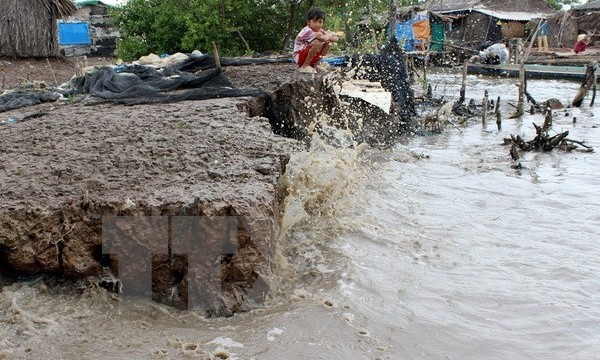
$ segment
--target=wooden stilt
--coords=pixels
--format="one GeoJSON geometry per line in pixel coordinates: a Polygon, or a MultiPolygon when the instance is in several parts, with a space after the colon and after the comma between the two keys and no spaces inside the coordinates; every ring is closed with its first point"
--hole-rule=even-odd
{"type": "Polygon", "coordinates": [[[427,79],[428,57],[429,55],[427,51],[424,56],[424,67],[423,71],[424,83],[423,88],[426,89],[427,87],[427,79]]]}
{"type": "Polygon", "coordinates": [[[496,122],[498,130],[501,130],[502,124],[502,119],[500,109],[500,102],[501,98],[499,97],[498,96],[496,103],[495,112],[496,118],[496,122]]]}
{"type": "Polygon", "coordinates": [[[549,128],[552,127],[553,118],[552,111],[552,110],[549,106],[546,110],[545,119],[542,129],[544,131],[548,131],[549,128]]]}
{"type": "Polygon", "coordinates": [[[512,117],[517,118],[523,115],[524,111],[524,105],[525,81],[525,68],[523,63],[520,64],[519,75],[519,86],[518,101],[517,105],[516,114],[512,117]]]}
{"type": "Polygon", "coordinates": [[[590,102],[590,106],[591,108],[594,104],[596,95],[597,85],[597,74],[595,74],[595,73],[597,69],[597,65],[594,65],[594,70],[592,88],[592,98],[590,102]]]}
{"type": "Polygon", "coordinates": [[[462,83],[460,93],[459,103],[463,104],[465,100],[466,86],[467,71],[468,61],[465,61],[464,65],[463,63],[462,83]]]}
{"type": "Polygon", "coordinates": [[[484,97],[482,101],[482,125],[485,126],[486,124],[486,117],[488,109],[489,97],[488,91],[486,90],[485,89],[484,96],[484,97]]]}

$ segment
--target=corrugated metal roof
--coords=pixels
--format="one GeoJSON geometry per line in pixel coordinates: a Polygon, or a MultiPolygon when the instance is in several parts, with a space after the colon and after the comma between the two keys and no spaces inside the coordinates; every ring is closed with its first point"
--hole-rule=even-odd
{"type": "Polygon", "coordinates": [[[542,0],[450,0],[429,0],[423,5],[431,11],[445,14],[449,13],[471,11],[479,11],[484,10],[502,15],[508,20],[524,19],[530,17],[527,13],[534,17],[543,14],[547,16],[556,12],[555,10],[548,6],[546,2],[542,0]]]}
{"type": "Polygon", "coordinates": [[[577,10],[600,10],[600,1],[591,1],[589,3],[574,7],[577,10]]]}
{"type": "Polygon", "coordinates": [[[514,21],[527,21],[538,18],[545,18],[551,16],[552,14],[545,13],[541,12],[535,13],[501,11],[485,9],[479,9],[475,8],[473,10],[484,14],[493,17],[497,18],[501,20],[514,21]]]}
{"type": "Polygon", "coordinates": [[[423,5],[431,11],[440,12],[450,12],[467,11],[482,2],[479,0],[429,0],[423,5]]]}

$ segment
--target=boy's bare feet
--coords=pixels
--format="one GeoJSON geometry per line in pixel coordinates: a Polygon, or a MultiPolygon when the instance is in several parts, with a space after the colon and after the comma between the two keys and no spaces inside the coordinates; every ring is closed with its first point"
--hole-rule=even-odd
{"type": "Polygon", "coordinates": [[[306,73],[317,73],[316,69],[310,66],[303,66],[299,68],[299,72],[306,73]]]}

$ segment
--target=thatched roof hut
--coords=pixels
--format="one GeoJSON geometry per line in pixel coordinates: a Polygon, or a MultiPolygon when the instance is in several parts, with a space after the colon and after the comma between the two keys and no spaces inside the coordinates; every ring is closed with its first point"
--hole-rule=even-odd
{"type": "Polygon", "coordinates": [[[66,17],[75,13],[77,9],[71,0],[1,0],[0,5],[0,35],[0,56],[21,57],[38,57],[59,56],[59,51],[57,25],[57,19],[66,17]]]}

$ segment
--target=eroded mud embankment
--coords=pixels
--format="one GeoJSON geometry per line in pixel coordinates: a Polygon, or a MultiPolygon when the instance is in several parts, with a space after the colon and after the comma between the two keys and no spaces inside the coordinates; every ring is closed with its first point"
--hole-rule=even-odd
{"type": "Polygon", "coordinates": [[[291,153],[303,150],[302,142],[273,134],[273,130],[290,137],[305,140],[317,121],[328,126],[353,129],[359,141],[384,142],[397,132],[394,117],[363,101],[341,97],[336,94],[334,77],[285,78],[293,67],[284,67],[284,74],[278,76],[265,69],[262,73],[252,66],[227,72],[237,87],[253,85],[273,94],[271,104],[266,99],[232,98],[164,104],[121,106],[103,103],[94,106],[46,104],[2,114],[9,117],[40,111],[41,117],[0,127],[3,141],[0,145],[0,266],[5,279],[26,275],[46,274],[78,278],[116,273],[151,273],[152,298],[184,309],[193,302],[216,314],[225,315],[255,305],[268,290],[273,244],[278,228],[281,194],[277,194],[277,184],[291,153]],[[131,257],[117,256],[115,248],[107,247],[106,238],[112,236],[137,246],[126,248],[131,257]],[[236,221],[225,226],[189,221],[204,216],[234,217],[236,221]],[[133,221],[129,217],[106,223],[110,216],[147,216],[133,221]],[[201,242],[182,244],[182,239],[191,239],[202,233],[201,242]],[[206,276],[214,269],[221,277],[206,276]],[[278,116],[265,119],[267,112],[278,116]]]}

